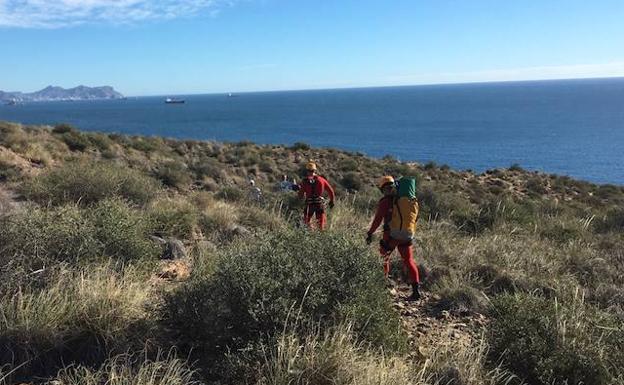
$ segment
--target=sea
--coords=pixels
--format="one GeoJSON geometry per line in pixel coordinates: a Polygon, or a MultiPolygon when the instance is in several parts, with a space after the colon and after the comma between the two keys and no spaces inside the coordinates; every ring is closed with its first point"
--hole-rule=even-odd
{"type": "Polygon", "coordinates": [[[0,120],[37,124],[69,123],[82,130],[230,142],[251,141],[262,144],[292,144],[300,141],[313,146],[338,148],[377,157],[389,155],[403,161],[444,163],[456,169],[478,172],[517,164],[526,169],[569,176],[598,183],[624,184],[624,78],[536,81],[293,91],[135,97],[119,100],[26,103],[14,106],[0,105],[0,120]],[[185,104],[164,104],[165,97],[184,98],[185,104]]]}

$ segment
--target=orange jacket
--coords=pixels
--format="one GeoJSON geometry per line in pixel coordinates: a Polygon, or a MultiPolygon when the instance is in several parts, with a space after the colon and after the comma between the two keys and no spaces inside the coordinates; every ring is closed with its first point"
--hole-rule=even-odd
{"type": "Polygon", "coordinates": [[[327,180],[323,176],[315,175],[311,177],[307,177],[302,180],[298,194],[301,199],[305,197],[307,205],[319,205],[322,201],[321,199],[326,191],[330,201],[333,202],[335,198],[334,191],[327,180]]]}
{"type": "MultiPolygon", "coordinates": [[[[385,196],[380,199],[376,212],[375,216],[371,224],[368,234],[371,235],[375,232],[383,220],[385,225],[390,222],[391,218],[392,210],[391,212],[393,201],[394,196],[385,196]]],[[[384,232],[389,229],[384,228],[384,232]]]]}

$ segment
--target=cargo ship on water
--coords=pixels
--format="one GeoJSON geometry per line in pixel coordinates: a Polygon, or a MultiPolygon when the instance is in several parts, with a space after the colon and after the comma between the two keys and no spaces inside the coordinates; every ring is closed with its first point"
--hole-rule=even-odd
{"type": "Polygon", "coordinates": [[[170,98],[166,98],[165,101],[166,104],[181,104],[185,103],[185,101],[184,99],[170,98]]]}

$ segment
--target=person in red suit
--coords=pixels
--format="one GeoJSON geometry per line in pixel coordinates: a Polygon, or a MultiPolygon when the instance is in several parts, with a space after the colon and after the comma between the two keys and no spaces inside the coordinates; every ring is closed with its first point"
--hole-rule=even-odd
{"type": "Polygon", "coordinates": [[[325,178],[317,174],[317,165],[313,162],[308,162],[306,166],[306,177],[300,182],[298,195],[300,199],[305,199],[304,217],[304,221],[307,226],[311,228],[311,222],[312,216],[316,216],[318,223],[319,230],[324,230],[326,223],[326,214],[324,193],[327,193],[329,200],[329,207],[333,209],[335,197],[334,190],[325,178]]]}
{"type": "Polygon", "coordinates": [[[372,237],[374,233],[383,221],[383,235],[380,241],[380,253],[384,260],[384,276],[388,278],[390,267],[390,257],[396,247],[403,260],[404,265],[407,270],[412,286],[412,293],[408,300],[416,300],[420,299],[419,285],[420,279],[418,269],[414,260],[414,256],[412,242],[400,242],[394,239],[390,235],[390,224],[394,202],[394,198],[396,194],[395,181],[392,176],[385,176],[380,179],[378,186],[384,195],[379,202],[375,216],[367,233],[366,244],[372,243],[372,237]]]}

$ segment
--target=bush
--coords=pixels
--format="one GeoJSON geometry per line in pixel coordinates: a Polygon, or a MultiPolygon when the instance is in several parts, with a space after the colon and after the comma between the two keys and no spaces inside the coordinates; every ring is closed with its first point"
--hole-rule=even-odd
{"type": "Polygon", "coordinates": [[[190,164],[189,169],[194,172],[197,178],[201,179],[205,177],[209,177],[213,179],[218,182],[226,179],[222,164],[214,158],[205,157],[196,160],[190,164]]]}
{"type": "Polygon", "coordinates": [[[543,180],[539,177],[535,176],[533,177],[529,177],[526,183],[526,188],[528,191],[530,195],[536,196],[540,196],[546,194],[548,191],[543,180]]]}
{"type": "Polygon", "coordinates": [[[20,174],[19,169],[9,162],[1,158],[0,159],[0,182],[8,180],[13,180],[18,178],[20,174]]]}
{"type": "Polygon", "coordinates": [[[614,232],[616,233],[624,231],[624,209],[620,208],[616,208],[609,211],[601,218],[594,220],[594,230],[600,233],[614,232]]]}
{"type": "Polygon", "coordinates": [[[540,231],[540,235],[545,238],[549,239],[562,244],[572,242],[576,240],[583,239],[583,231],[579,222],[567,220],[567,221],[557,220],[559,221],[548,221],[544,222],[540,231]]]}
{"type": "Polygon", "coordinates": [[[510,171],[523,172],[524,170],[518,163],[514,163],[507,169],[510,171]]]}
{"type": "Polygon", "coordinates": [[[9,216],[0,218],[0,243],[1,247],[0,264],[17,265],[31,271],[46,267],[53,261],[66,261],[71,262],[79,259],[98,255],[98,244],[95,238],[95,232],[93,224],[78,207],[70,205],[49,209],[44,209],[36,207],[28,207],[9,216]]]}
{"type": "Polygon", "coordinates": [[[149,332],[144,305],[148,297],[149,286],[132,280],[130,271],[120,276],[106,267],[93,271],[59,275],[53,284],[42,290],[25,289],[0,296],[0,347],[0,363],[23,364],[13,376],[12,382],[32,382],[36,377],[53,375],[62,366],[74,363],[95,364],[104,361],[112,352],[122,353],[128,349],[140,347],[149,332]]]}
{"type": "Polygon", "coordinates": [[[157,245],[149,239],[151,228],[149,220],[141,212],[130,207],[124,202],[118,199],[112,199],[99,202],[89,214],[94,227],[94,237],[97,241],[99,250],[102,255],[122,261],[128,261],[157,256],[158,251],[157,245]]]}
{"type": "Polygon", "coordinates": [[[72,125],[65,123],[62,123],[55,125],[53,129],[52,128],[52,133],[57,134],[63,134],[71,132],[76,132],[76,130],[72,125]]]}
{"type": "Polygon", "coordinates": [[[149,209],[148,214],[151,220],[154,232],[162,236],[167,236],[185,239],[190,238],[198,223],[199,215],[196,208],[189,202],[180,198],[181,199],[167,199],[156,201],[149,209]]]}
{"type": "Polygon", "coordinates": [[[117,200],[105,200],[91,209],[81,209],[75,205],[71,205],[49,208],[28,207],[5,217],[0,217],[0,246],[1,244],[0,263],[31,271],[43,268],[60,261],[74,263],[81,260],[108,257],[124,260],[131,260],[155,255],[156,248],[149,240],[148,223],[139,212],[127,206],[124,202],[117,200]]]}
{"type": "Polygon", "coordinates": [[[291,150],[296,151],[301,151],[310,150],[310,148],[311,148],[309,144],[302,142],[295,142],[290,148],[291,150]]]}
{"type": "Polygon", "coordinates": [[[398,334],[399,328],[398,318],[391,305],[378,264],[378,260],[366,247],[335,234],[312,234],[301,231],[282,231],[260,236],[255,240],[235,245],[222,253],[213,274],[206,276],[196,276],[188,283],[166,296],[163,308],[163,326],[171,331],[173,339],[185,351],[191,351],[198,357],[218,359],[226,351],[240,349],[282,331],[287,323],[306,325],[312,323],[324,325],[347,319],[354,323],[355,330],[366,340],[389,349],[400,347],[403,340],[398,334]]]}
{"type": "Polygon", "coordinates": [[[622,364],[624,357],[621,350],[624,335],[622,330],[612,318],[587,306],[578,297],[569,303],[557,302],[526,294],[515,295],[503,295],[495,299],[493,307],[493,319],[488,335],[491,349],[489,355],[492,362],[502,361],[505,366],[530,384],[544,385],[558,383],[597,385],[613,383],[622,373],[622,364]]]}
{"type": "Polygon", "coordinates": [[[358,168],[358,163],[355,159],[349,158],[346,159],[340,162],[340,170],[346,172],[352,172],[357,170],[358,168]]]}
{"type": "Polygon", "coordinates": [[[348,172],[350,173],[345,174],[341,180],[340,183],[343,187],[349,190],[354,190],[358,191],[362,189],[363,185],[361,178],[358,174],[353,172],[348,172]]]}
{"type": "Polygon", "coordinates": [[[122,197],[132,203],[143,205],[152,200],[158,192],[158,184],[153,180],[137,171],[106,162],[76,162],[66,164],[61,168],[55,169],[40,175],[25,183],[21,191],[26,198],[42,204],[60,205],[66,203],[74,203],[82,205],[91,205],[107,198],[122,197]]]}
{"type": "Polygon", "coordinates": [[[440,295],[440,300],[437,301],[436,306],[437,307],[442,310],[447,310],[455,314],[464,315],[474,313],[483,313],[487,307],[486,299],[483,294],[473,287],[460,283],[455,283],[441,289],[438,294],[440,295]]]}
{"type": "Polygon", "coordinates": [[[61,139],[68,147],[72,151],[77,151],[82,152],[86,150],[91,144],[91,142],[87,136],[83,134],[76,131],[69,131],[61,134],[61,139]]]}
{"type": "Polygon", "coordinates": [[[162,145],[162,141],[160,138],[146,137],[133,137],[129,139],[130,143],[129,142],[130,147],[142,152],[148,153],[153,152],[159,149],[162,145]]]}
{"type": "Polygon", "coordinates": [[[240,187],[232,186],[225,186],[217,192],[216,197],[224,200],[230,202],[239,202],[243,201],[246,197],[247,191],[240,187]]]}
{"type": "Polygon", "coordinates": [[[433,161],[429,161],[424,165],[424,169],[427,170],[434,170],[439,166],[433,161]]]}
{"type": "Polygon", "coordinates": [[[105,154],[110,153],[110,147],[112,146],[113,142],[107,135],[99,133],[93,133],[88,135],[89,140],[94,147],[98,149],[101,153],[105,154]]]}
{"type": "Polygon", "coordinates": [[[169,161],[160,163],[154,172],[154,176],[161,181],[164,185],[181,189],[188,188],[193,181],[185,164],[177,161],[169,161]]]}

